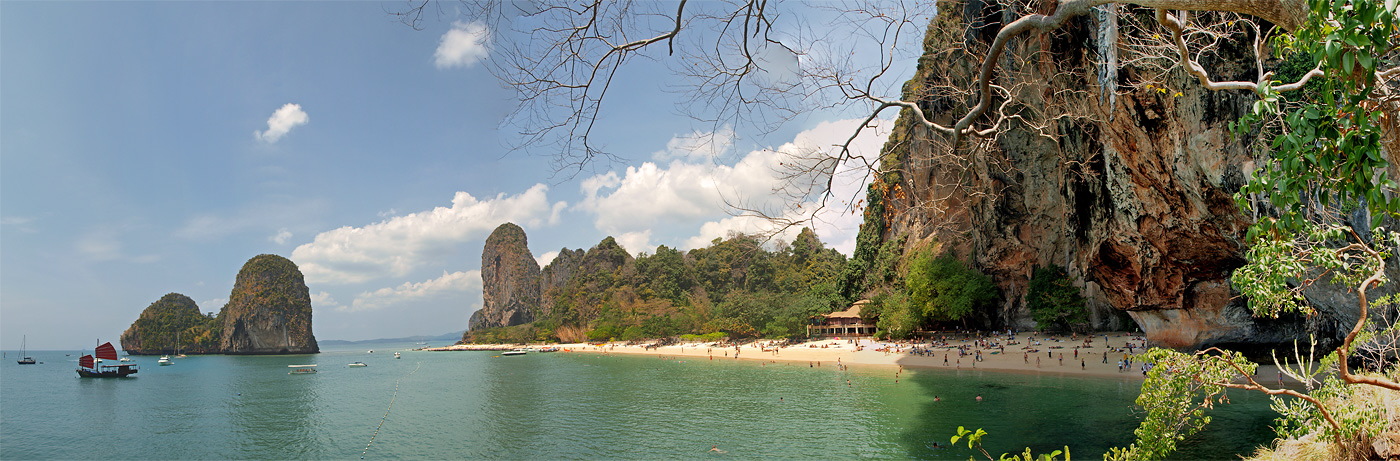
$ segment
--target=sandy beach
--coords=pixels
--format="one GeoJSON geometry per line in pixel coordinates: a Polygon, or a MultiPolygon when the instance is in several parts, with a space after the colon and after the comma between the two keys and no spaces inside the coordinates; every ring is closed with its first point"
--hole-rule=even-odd
{"type": "MultiPolygon", "coordinates": [[[[569,353],[629,354],[665,357],[688,357],[709,360],[741,360],[805,362],[814,367],[851,366],[876,366],[957,369],[1095,376],[1143,379],[1141,364],[1133,363],[1130,369],[1120,369],[1119,362],[1143,351],[1143,337],[1120,332],[1067,336],[1023,333],[1009,336],[1004,332],[998,336],[972,336],[953,333],[923,342],[878,341],[870,338],[835,338],[779,347],[778,341],[759,341],[723,347],[711,343],[691,342],[664,346],[628,345],[622,342],[559,344],[548,345],[569,353]]],[[[508,350],[519,346],[497,345],[457,345],[427,350],[508,350]]]]}
{"type": "MultiPolygon", "coordinates": [[[[723,347],[710,343],[690,342],[661,346],[620,342],[529,345],[530,348],[553,347],[564,353],[585,353],[647,355],[663,358],[684,357],[708,360],[744,360],[778,362],[804,362],[814,367],[865,366],[991,371],[1039,374],[1071,375],[1140,380],[1145,378],[1141,363],[1134,360],[1128,368],[1120,368],[1119,362],[1144,351],[1145,339],[1138,335],[1121,332],[1098,333],[1093,336],[1028,333],[975,336],[952,332],[934,339],[920,342],[898,341],[880,341],[869,338],[832,338],[779,347],[779,341],[763,340],[723,347]]],[[[424,349],[432,351],[502,351],[525,347],[518,345],[489,344],[469,344],[424,349]]],[[[1284,385],[1297,385],[1296,381],[1279,375],[1275,365],[1261,365],[1257,375],[1263,385],[1275,384],[1281,377],[1284,385]]]]}

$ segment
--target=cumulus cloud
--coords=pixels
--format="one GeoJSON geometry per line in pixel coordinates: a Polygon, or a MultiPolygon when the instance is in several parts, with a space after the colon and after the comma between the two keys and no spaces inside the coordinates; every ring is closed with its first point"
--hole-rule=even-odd
{"type": "MultiPolygon", "coordinates": [[[[794,140],[777,148],[752,151],[732,164],[716,164],[703,156],[677,155],[668,163],[649,162],[628,168],[622,173],[610,172],[585,179],[580,185],[584,198],[576,208],[593,214],[597,229],[614,236],[630,251],[649,251],[651,230],[659,226],[687,226],[700,232],[683,242],[682,248],[704,247],[715,238],[723,238],[730,232],[770,232],[775,228],[771,222],[756,217],[732,216],[728,213],[737,205],[793,220],[810,220],[822,240],[847,253],[851,251],[861,214],[852,212],[849,200],[863,198],[861,191],[869,177],[869,170],[860,161],[834,165],[819,162],[855,131],[862,121],[853,119],[822,123],[795,136],[794,140]],[[804,193],[811,187],[825,184],[827,173],[801,172],[806,170],[834,173],[831,191],[832,200],[824,209],[804,193]],[[649,248],[636,248],[628,245],[645,245],[649,248]]],[[[864,130],[851,147],[855,156],[875,160],[888,133],[889,121],[878,121],[876,126],[864,130]]],[[[673,140],[667,151],[687,152],[673,147],[685,142],[673,140]]],[[[779,235],[789,240],[800,229],[791,229],[792,235],[779,235]]]]}
{"type": "Polygon", "coordinates": [[[481,275],[479,270],[445,273],[441,277],[423,282],[406,282],[397,287],[387,288],[362,293],[356,297],[349,307],[342,306],[337,310],[348,311],[363,311],[380,309],[404,302],[439,299],[455,293],[481,290],[481,275]]]}
{"type": "Polygon", "coordinates": [[[482,240],[501,223],[512,222],[528,227],[554,222],[564,205],[550,203],[547,196],[548,186],[537,184],[525,192],[512,196],[501,194],[492,199],[480,200],[465,192],[456,192],[450,207],[437,207],[431,210],[395,217],[361,227],[343,227],[318,234],[311,243],[300,245],[291,253],[310,283],[358,283],[382,277],[407,275],[410,271],[439,260],[443,254],[466,242],[482,240]]]}
{"type": "Polygon", "coordinates": [[[487,57],[490,51],[489,43],[491,34],[488,28],[484,23],[478,22],[464,23],[459,21],[453,23],[453,28],[442,35],[435,53],[435,66],[440,69],[445,69],[455,67],[468,67],[487,57]]]}
{"type": "Polygon", "coordinates": [[[288,103],[275,111],[267,121],[268,129],[264,131],[254,131],[255,139],[271,144],[276,142],[288,133],[291,129],[309,122],[309,116],[304,112],[299,104],[288,103]]]}
{"type": "Polygon", "coordinates": [[[554,260],[561,253],[558,251],[551,251],[543,254],[535,258],[538,265],[542,268],[546,266],[554,260]]]}
{"type": "Polygon", "coordinates": [[[324,290],[316,293],[310,294],[310,297],[313,308],[328,309],[344,310],[345,306],[336,301],[332,295],[324,290]]]}
{"type": "Polygon", "coordinates": [[[652,253],[657,246],[651,244],[651,230],[628,232],[615,236],[614,238],[618,245],[634,256],[642,252],[652,253]]]}

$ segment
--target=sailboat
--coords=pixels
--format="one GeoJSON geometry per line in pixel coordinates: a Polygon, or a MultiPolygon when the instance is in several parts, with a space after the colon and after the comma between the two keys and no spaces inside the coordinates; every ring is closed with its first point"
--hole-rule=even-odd
{"type": "Polygon", "coordinates": [[[102,360],[119,360],[115,347],[110,342],[106,342],[96,348],[94,353],[96,357],[92,355],[83,355],[79,360],[80,367],[76,370],[80,377],[94,377],[98,378],[115,377],[126,377],[139,371],[136,364],[127,362],[116,365],[103,365],[102,360]]]}
{"type": "Polygon", "coordinates": [[[23,357],[17,361],[19,365],[31,364],[29,365],[36,364],[36,360],[32,357],[26,355],[27,335],[22,338],[21,355],[19,356],[23,357]]]}

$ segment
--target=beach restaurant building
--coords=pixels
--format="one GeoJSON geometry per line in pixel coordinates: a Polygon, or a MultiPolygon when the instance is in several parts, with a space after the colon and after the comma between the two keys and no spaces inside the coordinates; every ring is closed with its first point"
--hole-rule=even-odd
{"type": "Polygon", "coordinates": [[[872,336],[876,330],[876,325],[864,323],[860,315],[863,306],[871,302],[868,300],[860,300],[851,305],[847,310],[825,314],[818,325],[811,325],[807,327],[809,336],[872,336]]]}

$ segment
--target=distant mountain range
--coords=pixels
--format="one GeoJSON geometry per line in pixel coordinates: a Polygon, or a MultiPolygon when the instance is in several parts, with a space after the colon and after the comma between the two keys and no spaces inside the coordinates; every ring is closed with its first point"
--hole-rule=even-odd
{"type": "Polygon", "coordinates": [[[434,336],[423,335],[395,338],[385,338],[361,340],[319,340],[318,342],[323,345],[349,345],[365,343],[394,342],[435,342],[448,341],[455,342],[461,339],[465,330],[453,332],[434,336]]]}

